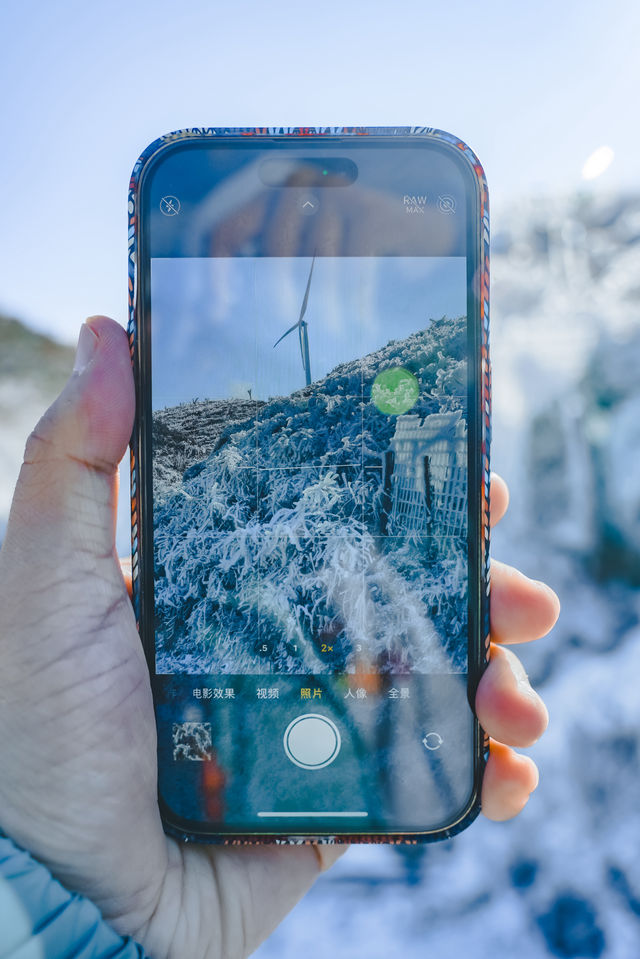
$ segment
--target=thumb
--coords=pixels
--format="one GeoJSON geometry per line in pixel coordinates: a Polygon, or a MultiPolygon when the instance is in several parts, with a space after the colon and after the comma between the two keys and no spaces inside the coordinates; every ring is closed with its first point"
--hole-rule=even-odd
{"type": "Polygon", "coordinates": [[[39,555],[48,565],[62,554],[82,554],[85,559],[104,557],[114,551],[114,516],[117,494],[117,467],[125,452],[131,432],[135,407],[135,395],[127,337],[123,328],[107,317],[95,316],[81,326],[73,372],[61,394],[43,416],[27,441],[24,460],[14,495],[3,551],[10,554],[12,566],[25,564],[31,570],[39,555]]]}

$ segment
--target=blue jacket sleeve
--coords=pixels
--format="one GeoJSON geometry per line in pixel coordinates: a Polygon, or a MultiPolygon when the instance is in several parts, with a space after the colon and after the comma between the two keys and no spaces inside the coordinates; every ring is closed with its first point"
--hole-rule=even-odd
{"type": "Polygon", "coordinates": [[[0,831],[0,959],[148,959],[141,946],[128,937],[124,940],[104,921],[97,907],[89,900],[67,891],[44,866],[18,847],[0,831]]]}

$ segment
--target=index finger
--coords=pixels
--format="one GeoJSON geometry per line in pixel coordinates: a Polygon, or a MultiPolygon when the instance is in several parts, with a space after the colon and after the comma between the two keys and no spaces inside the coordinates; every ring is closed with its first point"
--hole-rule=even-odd
{"type": "MultiPolygon", "coordinates": [[[[557,620],[560,608],[559,599],[553,590],[544,583],[530,579],[518,570],[491,558],[491,636],[493,641],[503,644],[510,644],[526,642],[540,638],[548,633],[557,620]]],[[[495,526],[505,514],[509,503],[509,491],[506,483],[497,473],[491,473],[491,527],[495,526]]]]}
{"type": "Polygon", "coordinates": [[[495,526],[502,518],[506,512],[509,502],[509,492],[507,484],[500,475],[492,472],[490,480],[490,494],[491,498],[490,521],[491,527],[495,526]]]}

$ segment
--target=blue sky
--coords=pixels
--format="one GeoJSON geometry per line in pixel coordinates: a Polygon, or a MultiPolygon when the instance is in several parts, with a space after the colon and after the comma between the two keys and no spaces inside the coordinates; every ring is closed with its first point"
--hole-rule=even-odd
{"type": "Polygon", "coordinates": [[[599,146],[609,144],[617,154],[612,165],[589,189],[640,188],[640,138],[634,93],[639,87],[640,4],[626,0],[523,4],[500,2],[368,2],[308,4],[246,0],[223,4],[193,0],[181,6],[160,1],[86,3],[75,0],[7,0],[0,14],[0,31],[5,40],[0,64],[2,144],[0,156],[4,227],[0,232],[0,308],[72,343],[85,316],[101,311],[126,321],[126,190],[131,169],[139,152],[160,133],[188,125],[365,124],[428,124],[457,133],[475,149],[485,166],[492,196],[494,229],[500,229],[500,213],[514,197],[587,188],[579,176],[584,159],[599,146]]]}

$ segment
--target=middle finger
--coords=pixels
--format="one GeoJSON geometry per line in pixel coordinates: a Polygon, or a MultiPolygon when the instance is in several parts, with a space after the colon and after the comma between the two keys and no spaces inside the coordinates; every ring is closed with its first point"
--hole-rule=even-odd
{"type": "Polygon", "coordinates": [[[491,559],[491,637],[494,642],[508,644],[528,642],[540,638],[548,633],[555,623],[559,615],[560,605],[557,595],[546,584],[530,579],[518,570],[501,562],[491,559]]]}
{"type": "Polygon", "coordinates": [[[530,746],[540,738],[548,724],[548,713],[543,701],[530,685],[524,668],[517,657],[510,650],[493,644],[489,663],[479,683],[475,701],[477,717],[484,730],[494,739],[506,745],[520,747],[530,746]]]}

